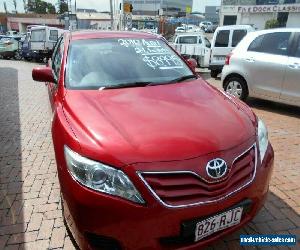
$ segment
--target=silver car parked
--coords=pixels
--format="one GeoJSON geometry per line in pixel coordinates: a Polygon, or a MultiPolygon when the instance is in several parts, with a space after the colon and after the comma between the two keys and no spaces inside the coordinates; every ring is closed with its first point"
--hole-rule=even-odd
{"type": "Polygon", "coordinates": [[[223,87],[226,92],[244,100],[249,96],[280,102],[293,105],[300,106],[300,28],[282,28],[253,32],[249,33],[239,44],[232,53],[227,56],[225,65],[222,72],[222,79],[223,87]]]}

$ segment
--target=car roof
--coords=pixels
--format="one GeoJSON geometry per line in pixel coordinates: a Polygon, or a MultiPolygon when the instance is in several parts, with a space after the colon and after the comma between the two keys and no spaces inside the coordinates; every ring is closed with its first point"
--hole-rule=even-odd
{"type": "Polygon", "coordinates": [[[257,35],[266,34],[268,33],[279,32],[300,32],[300,28],[273,28],[275,29],[270,29],[257,31],[253,32],[257,35]]]}
{"type": "Polygon", "coordinates": [[[201,30],[200,32],[190,32],[178,33],[176,34],[177,38],[179,36],[204,36],[204,34],[201,30]]]}
{"type": "Polygon", "coordinates": [[[157,38],[161,37],[159,35],[146,32],[126,31],[95,31],[88,30],[84,31],[74,31],[70,32],[70,39],[73,40],[96,39],[97,38],[153,38],[157,38]]]}
{"type": "Polygon", "coordinates": [[[221,30],[236,29],[247,29],[251,28],[255,29],[250,25],[225,25],[227,26],[222,26],[217,28],[217,30],[221,30]]]}

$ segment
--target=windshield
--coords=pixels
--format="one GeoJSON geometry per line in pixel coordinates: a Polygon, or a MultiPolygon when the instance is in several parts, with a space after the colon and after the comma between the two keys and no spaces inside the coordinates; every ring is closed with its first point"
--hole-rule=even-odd
{"type": "Polygon", "coordinates": [[[66,73],[66,84],[68,88],[77,89],[96,89],[116,86],[121,84],[146,83],[166,83],[175,79],[187,76],[193,75],[193,73],[180,57],[162,41],[157,39],[139,39],[124,38],[120,39],[99,39],[79,40],[71,42],[68,58],[66,73]]]}

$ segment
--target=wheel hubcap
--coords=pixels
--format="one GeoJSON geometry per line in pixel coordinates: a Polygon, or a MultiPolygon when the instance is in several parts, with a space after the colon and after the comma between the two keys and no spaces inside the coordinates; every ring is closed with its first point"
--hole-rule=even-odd
{"type": "Polygon", "coordinates": [[[236,97],[241,98],[243,90],[242,91],[242,87],[241,84],[237,81],[230,81],[226,89],[226,91],[227,93],[235,96],[236,97]]]}

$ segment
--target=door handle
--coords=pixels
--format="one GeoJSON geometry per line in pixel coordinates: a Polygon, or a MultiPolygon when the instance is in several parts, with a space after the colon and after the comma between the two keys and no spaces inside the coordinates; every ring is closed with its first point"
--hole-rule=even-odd
{"type": "Polygon", "coordinates": [[[245,60],[248,62],[254,62],[256,61],[252,58],[246,58],[245,60]]]}

